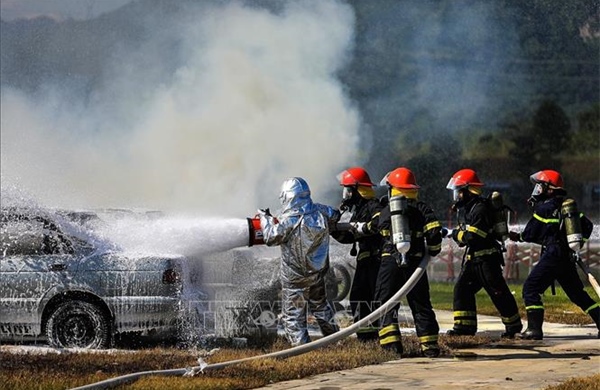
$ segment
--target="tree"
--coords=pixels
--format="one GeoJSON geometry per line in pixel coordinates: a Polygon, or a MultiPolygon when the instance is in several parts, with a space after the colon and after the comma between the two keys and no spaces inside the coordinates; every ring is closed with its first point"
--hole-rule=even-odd
{"type": "Polygon", "coordinates": [[[535,112],[531,120],[521,124],[511,124],[506,129],[507,137],[514,143],[508,154],[517,160],[522,168],[528,171],[547,168],[560,169],[561,155],[569,150],[569,145],[571,137],[571,125],[568,117],[562,108],[552,101],[543,101],[535,112]]]}
{"type": "Polygon", "coordinates": [[[451,204],[451,198],[446,188],[448,181],[454,172],[459,169],[463,168],[461,160],[462,149],[460,144],[452,134],[444,132],[431,135],[430,140],[420,153],[410,158],[407,162],[406,166],[414,171],[421,189],[419,197],[433,208],[440,220],[445,220],[447,216],[447,212],[451,204]]]}
{"type": "Polygon", "coordinates": [[[540,160],[552,159],[568,149],[571,136],[571,125],[568,117],[561,107],[552,101],[543,101],[533,117],[533,132],[536,143],[535,147],[539,155],[540,160]]]}
{"type": "Polygon", "coordinates": [[[600,149],[600,104],[595,104],[588,110],[582,111],[577,115],[578,127],[577,131],[571,139],[571,150],[574,155],[588,155],[592,157],[598,157],[598,152],[600,149]]]}

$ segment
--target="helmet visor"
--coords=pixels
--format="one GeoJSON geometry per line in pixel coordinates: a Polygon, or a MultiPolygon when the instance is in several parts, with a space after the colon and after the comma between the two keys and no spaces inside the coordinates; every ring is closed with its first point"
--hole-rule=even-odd
{"type": "Polygon", "coordinates": [[[453,189],[453,200],[454,202],[458,202],[460,199],[460,189],[453,189]]]}
{"type": "Polygon", "coordinates": [[[342,199],[345,200],[349,200],[352,196],[352,189],[348,187],[343,187],[342,194],[342,199]]]}
{"type": "Polygon", "coordinates": [[[456,191],[457,190],[464,186],[465,184],[464,182],[460,181],[453,177],[453,178],[450,179],[446,187],[447,189],[456,191]]]}
{"type": "Polygon", "coordinates": [[[388,172],[381,180],[379,184],[380,186],[384,187],[389,185],[388,180],[388,178],[391,172],[388,172]]]}
{"type": "Polygon", "coordinates": [[[544,193],[545,191],[545,187],[543,183],[536,183],[532,191],[531,196],[533,197],[538,196],[544,193]]]}
{"type": "Polygon", "coordinates": [[[344,182],[344,178],[348,175],[348,172],[349,171],[345,170],[336,175],[336,179],[341,185],[345,185],[342,183],[344,182]]]}

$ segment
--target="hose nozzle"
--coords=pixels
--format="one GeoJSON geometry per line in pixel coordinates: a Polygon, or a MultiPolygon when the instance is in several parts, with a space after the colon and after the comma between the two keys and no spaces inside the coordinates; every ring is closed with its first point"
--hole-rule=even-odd
{"type": "Polygon", "coordinates": [[[249,237],[248,246],[250,247],[254,245],[260,245],[265,244],[259,216],[255,216],[254,218],[247,218],[248,223],[249,237]]]}

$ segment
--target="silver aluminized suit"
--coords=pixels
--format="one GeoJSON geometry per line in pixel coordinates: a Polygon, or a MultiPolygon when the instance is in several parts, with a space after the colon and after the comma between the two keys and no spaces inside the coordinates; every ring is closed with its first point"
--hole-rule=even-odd
{"type": "Polygon", "coordinates": [[[324,336],[331,334],[339,330],[333,318],[334,312],[326,298],[325,277],[329,268],[329,225],[338,221],[340,217],[339,211],[331,207],[313,202],[310,196],[310,189],[303,178],[289,178],[283,183],[280,198],[282,205],[281,215],[275,218],[267,213],[261,212],[260,217],[265,244],[269,246],[279,245],[281,249],[281,270],[283,323],[287,339],[294,346],[310,342],[307,326],[308,309],[314,315],[324,336]]]}

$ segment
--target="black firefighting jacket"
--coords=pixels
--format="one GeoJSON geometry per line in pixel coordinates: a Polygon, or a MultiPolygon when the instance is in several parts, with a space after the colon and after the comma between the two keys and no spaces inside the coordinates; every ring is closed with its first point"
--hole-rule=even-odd
{"type": "Polygon", "coordinates": [[[330,235],[339,242],[347,244],[352,243],[358,243],[357,261],[372,257],[376,257],[380,256],[382,239],[377,230],[381,210],[383,207],[377,198],[368,199],[360,198],[359,202],[353,207],[352,214],[349,222],[364,222],[365,224],[361,233],[365,235],[356,238],[349,232],[334,232],[330,235]]]}
{"type": "MultiPolygon", "coordinates": [[[[548,252],[547,256],[555,258],[564,258],[572,253],[567,242],[565,229],[562,223],[560,210],[564,199],[561,195],[538,202],[534,207],[533,217],[529,220],[520,237],[522,241],[535,243],[541,245],[544,253],[548,252]]],[[[593,229],[593,224],[585,215],[580,214],[582,232],[582,237],[587,240],[590,236],[593,229]]]]}
{"type": "Polygon", "coordinates": [[[453,237],[460,246],[467,246],[466,257],[467,260],[484,259],[489,256],[497,256],[501,254],[501,247],[493,232],[493,222],[490,201],[487,199],[479,196],[475,196],[459,209],[459,230],[453,234],[453,237]]]}
{"type": "MultiPolygon", "coordinates": [[[[442,238],[441,232],[442,226],[432,209],[424,202],[412,199],[408,199],[407,206],[408,204],[407,212],[411,236],[411,243],[410,248],[407,254],[409,261],[420,261],[425,254],[426,245],[428,251],[431,256],[435,256],[440,253],[442,238]]],[[[392,239],[391,216],[389,205],[382,209],[379,220],[378,228],[381,235],[384,239],[382,253],[382,257],[387,256],[397,256],[398,253],[392,239]]]]}

